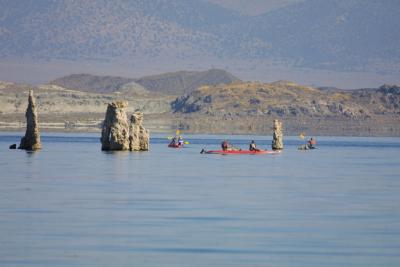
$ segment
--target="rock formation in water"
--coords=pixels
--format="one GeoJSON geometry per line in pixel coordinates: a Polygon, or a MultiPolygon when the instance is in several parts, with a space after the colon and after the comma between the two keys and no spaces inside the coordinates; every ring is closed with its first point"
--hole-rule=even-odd
{"type": "Polygon", "coordinates": [[[282,137],[283,139],[282,126],[282,122],[278,121],[280,120],[275,119],[274,122],[273,130],[274,130],[273,136],[272,147],[273,150],[282,150],[283,148],[283,144],[282,137]]]}
{"type": "Polygon", "coordinates": [[[143,117],[143,113],[139,112],[135,112],[131,117],[131,122],[129,130],[130,131],[129,136],[129,149],[132,151],[145,151],[149,150],[149,131],[145,129],[142,125],[143,117]]]}
{"type": "Polygon", "coordinates": [[[26,132],[24,137],[22,137],[20,144],[18,148],[20,149],[31,150],[36,150],[41,149],[40,135],[38,123],[38,118],[36,105],[32,90],[29,91],[28,106],[26,111],[27,127],[26,132]]]}
{"type": "Polygon", "coordinates": [[[102,150],[129,150],[129,126],[128,121],[125,110],[128,104],[126,101],[117,101],[108,104],[104,122],[103,121],[101,141],[102,145],[102,150]]]}

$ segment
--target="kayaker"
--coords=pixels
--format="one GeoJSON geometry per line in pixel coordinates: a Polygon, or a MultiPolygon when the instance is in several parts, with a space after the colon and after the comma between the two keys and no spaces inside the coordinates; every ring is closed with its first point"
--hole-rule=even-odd
{"type": "Polygon", "coordinates": [[[229,150],[230,146],[229,142],[226,140],[224,140],[221,144],[221,146],[222,150],[226,151],[229,150]]]}
{"type": "Polygon", "coordinates": [[[171,140],[170,145],[176,145],[176,137],[173,137],[172,142],[171,140]]]}
{"type": "Polygon", "coordinates": [[[313,149],[316,148],[317,141],[315,140],[317,139],[311,138],[310,139],[307,144],[307,145],[309,149],[313,149]]]}
{"type": "Polygon", "coordinates": [[[254,140],[252,140],[249,146],[249,150],[252,151],[259,151],[261,150],[257,149],[256,144],[254,140]]]}
{"type": "Polygon", "coordinates": [[[184,143],[182,138],[180,135],[178,138],[178,144],[179,146],[183,146],[184,143]]]}

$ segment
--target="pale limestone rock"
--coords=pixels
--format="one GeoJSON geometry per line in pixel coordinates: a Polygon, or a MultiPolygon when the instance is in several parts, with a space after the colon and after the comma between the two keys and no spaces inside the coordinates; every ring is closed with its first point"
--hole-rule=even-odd
{"type": "Polygon", "coordinates": [[[29,91],[28,106],[26,111],[27,127],[26,132],[24,137],[21,140],[20,144],[18,148],[20,149],[31,150],[37,150],[41,149],[40,133],[39,128],[38,121],[38,117],[36,105],[32,90],[29,91]]]}
{"type": "Polygon", "coordinates": [[[273,150],[282,150],[283,148],[283,143],[282,139],[283,137],[282,126],[282,122],[278,121],[280,120],[275,119],[274,122],[273,130],[274,130],[273,136],[272,147],[273,150]]]}
{"type": "Polygon", "coordinates": [[[117,102],[109,103],[108,105],[105,117],[102,128],[102,137],[101,135],[102,150],[129,150],[129,126],[128,121],[125,110],[128,104],[126,101],[115,101],[117,102]]]}
{"type": "Polygon", "coordinates": [[[142,125],[143,117],[143,113],[139,112],[135,112],[131,117],[130,131],[129,138],[129,147],[131,151],[145,151],[149,150],[149,131],[145,129],[142,125]]]}

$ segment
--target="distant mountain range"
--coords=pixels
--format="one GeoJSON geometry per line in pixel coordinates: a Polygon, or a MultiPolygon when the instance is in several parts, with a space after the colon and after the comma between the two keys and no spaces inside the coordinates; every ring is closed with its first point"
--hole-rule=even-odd
{"type": "Polygon", "coordinates": [[[396,0],[308,0],[291,3],[287,2],[282,8],[274,9],[262,15],[244,15],[206,0],[134,0],[130,1],[120,0],[73,1],[33,0],[18,1],[0,0],[0,59],[61,60],[70,60],[74,61],[93,60],[101,62],[146,62],[146,64],[167,64],[178,61],[194,64],[200,60],[211,61],[237,60],[247,62],[264,60],[290,66],[346,71],[366,71],[399,73],[400,61],[400,32],[397,27],[400,23],[400,1],[396,0]]]}

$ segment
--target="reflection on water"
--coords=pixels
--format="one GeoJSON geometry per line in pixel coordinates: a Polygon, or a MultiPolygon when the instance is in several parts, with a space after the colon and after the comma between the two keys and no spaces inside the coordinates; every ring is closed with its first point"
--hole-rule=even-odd
{"type": "MultiPolygon", "coordinates": [[[[171,149],[166,147],[167,140],[162,137],[152,139],[151,151],[143,153],[115,152],[101,152],[97,135],[48,135],[42,137],[43,150],[33,153],[8,149],[8,145],[18,139],[14,134],[0,134],[0,266],[279,266],[400,266],[400,260],[400,158],[400,138],[319,138],[320,148],[314,151],[296,151],[297,146],[302,142],[294,138],[286,139],[285,151],[279,155],[255,155],[227,156],[198,154],[202,148],[215,149],[224,137],[195,136],[190,139],[191,144],[183,149],[171,149]]],[[[245,148],[249,142],[246,137],[232,136],[231,143],[245,148]]],[[[270,147],[270,140],[259,137],[250,137],[256,140],[259,147],[270,147]]]]}

